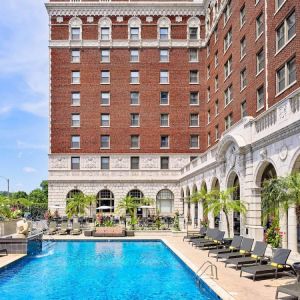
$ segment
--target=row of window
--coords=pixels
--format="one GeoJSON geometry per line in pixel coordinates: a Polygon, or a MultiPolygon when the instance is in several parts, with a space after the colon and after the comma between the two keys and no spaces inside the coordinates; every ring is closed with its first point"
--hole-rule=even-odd
{"type": "MultiPolygon", "coordinates": [[[[111,53],[110,49],[101,49],[100,52],[100,62],[103,63],[110,63],[111,59],[110,60],[111,53]]],[[[164,63],[170,61],[170,50],[168,49],[159,49],[159,61],[164,63]]],[[[189,48],[188,56],[189,62],[193,63],[195,62],[199,62],[198,52],[198,48],[189,48]]],[[[135,63],[140,62],[140,50],[138,49],[130,49],[129,51],[130,57],[130,61],[131,63],[135,63]]],[[[81,53],[80,49],[71,49],[71,62],[74,63],[80,63],[81,59],[81,53]]]]}
{"type": "MultiPolygon", "coordinates": [[[[198,84],[199,82],[199,71],[197,70],[190,70],[189,73],[189,83],[192,84],[198,84]]],[[[110,84],[110,71],[108,70],[102,70],[100,73],[100,83],[103,84],[110,84]]],[[[133,70],[131,71],[130,72],[130,84],[139,84],[140,82],[140,72],[137,70],[133,70]]],[[[159,83],[162,84],[169,84],[169,71],[167,70],[161,70],[160,73],[159,83]]],[[[71,83],[74,84],[80,84],[80,71],[72,71],[71,78],[71,83]]]]}
{"type": "MultiPolygon", "coordinates": [[[[139,127],[140,125],[140,114],[138,113],[131,113],[130,116],[130,126],[133,127],[139,127]]],[[[110,114],[108,113],[101,113],[100,120],[100,126],[103,127],[110,127],[110,114]]],[[[189,125],[191,127],[199,127],[199,114],[197,113],[192,113],[190,114],[189,125]]],[[[169,127],[169,114],[167,113],[164,113],[160,114],[160,127],[169,127]]],[[[78,113],[72,113],[71,118],[71,126],[74,127],[80,127],[80,114],[78,113]]]]}
{"type": "MultiPolygon", "coordinates": [[[[111,97],[110,92],[100,92],[100,102],[101,106],[108,106],[110,105],[111,97]]],[[[170,101],[170,95],[168,91],[162,91],[159,93],[159,97],[160,105],[169,105],[170,101]]],[[[130,105],[140,105],[140,93],[136,91],[132,91],[134,92],[130,92],[130,105]]],[[[74,106],[80,106],[81,99],[81,95],[80,92],[72,92],[71,95],[71,105],[74,106]]],[[[199,105],[199,92],[190,92],[189,95],[189,104],[192,105],[199,105]]]]}
{"type": "MultiPolygon", "coordinates": [[[[110,149],[110,135],[101,135],[100,138],[100,148],[103,149],[110,149]]],[[[170,139],[169,135],[161,135],[160,138],[160,148],[163,149],[169,149],[170,147],[170,139]]],[[[135,149],[139,149],[140,147],[140,136],[138,135],[131,135],[130,138],[130,147],[135,149]]],[[[198,149],[199,147],[199,135],[190,135],[190,145],[189,145],[191,149],[198,149]]],[[[71,136],[71,148],[74,149],[80,149],[80,135],[75,135],[71,136]]]]}

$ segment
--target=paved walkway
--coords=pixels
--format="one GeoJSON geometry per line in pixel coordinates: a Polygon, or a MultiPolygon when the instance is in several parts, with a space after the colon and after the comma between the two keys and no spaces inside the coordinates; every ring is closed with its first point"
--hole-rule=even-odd
{"type": "Polygon", "coordinates": [[[4,267],[24,257],[25,256],[27,255],[24,254],[10,254],[6,256],[1,256],[0,259],[0,270],[3,266],[4,267]]]}

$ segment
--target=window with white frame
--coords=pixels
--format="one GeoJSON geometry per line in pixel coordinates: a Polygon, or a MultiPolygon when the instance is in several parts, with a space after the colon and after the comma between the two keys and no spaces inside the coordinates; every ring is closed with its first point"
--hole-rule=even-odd
{"type": "Polygon", "coordinates": [[[74,84],[80,84],[80,71],[72,71],[72,79],[71,83],[74,84]]]}
{"type": "Polygon", "coordinates": [[[190,127],[198,127],[199,125],[199,114],[197,113],[191,113],[190,116],[190,127]]]}
{"type": "Polygon", "coordinates": [[[74,170],[79,170],[80,168],[80,157],[71,157],[71,169],[74,170]]]}
{"type": "Polygon", "coordinates": [[[110,125],[110,114],[108,113],[101,113],[101,127],[109,127],[110,125]]]}
{"type": "Polygon", "coordinates": [[[198,62],[198,49],[196,48],[190,48],[189,51],[189,62],[198,62]]]}
{"type": "Polygon", "coordinates": [[[130,104],[133,105],[139,105],[140,101],[140,97],[139,92],[131,92],[130,95],[130,104]]]}
{"type": "Polygon", "coordinates": [[[283,5],[286,0],[275,0],[275,7],[276,11],[280,9],[283,5]]]}
{"type": "Polygon", "coordinates": [[[160,27],[159,30],[159,39],[162,40],[168,40],[169,38],[169,27],[160,27]]]}
{"type": "Polygon", "coordinates": [[[160,49],[160,62],[169,62],[169,50],[167,49],[160,49]]]}
{"type": "Polygon", "coordinates": [[[210,124],[211,120],[211,113],[209,109],[207,112],[207,124],[210,124]]]}
{"type": "Polygon", "coordinates": [[[140,139],[139,135],[131,135],[131,146],[129,146],[133,149],[137,149],[140,148],[140,139]]]}
{"type": "Polygon", "coordinates": [[[71,95],[71,105],[74,106],[80,106],[80,92],[72,92],[71,95]]]}
{"type": "Polygon", "coordinates": [[[207,137],[207,146],[209,147],[211,144],[211,136],[210,132],[208,132],[207,137]]]}
{"type": "Polygon", "coordinates": [[[256,38],[257,38],[262,34],[264,30],[264,26],[263,13],[261,13],[256,19],[256,38]]]}
{"type": "Polygon", "coordinates": [[[189,98],[190,102],[190,105],[199,105],[199,93],[197,92],[190,92],[190,98],[189,96],[190,100],[189,98]]]}
{"type": "Polygon", "coordinates": [[[110,40],[110,27],[101,27],[101,40],[110,40]]]}
{"type": "Polygon", "coordinates": [[[139,50],[137,49],[131,49],[130,52],[130,62],[139,62],[139,50]]]}
{"type": "Polygon", "coordinates": [[[169,136],[167,135],[162,135],[161,137],[160,144],[160,148],[169,148],[169,136]]]}
{"type": "Polygon", "coordinates": [[[101,62],[104,63],[109,63],[110,61],[110,50],[108,49],[101,49],[101,62]]]}
{"type": "Polygon", "coordinates": [[[231,3],[231,1],[228,1],[228,2],[224,9],[224,25],[226,24],[230,17],[232,12],[231,3]]]}
{"type": "Polygon", "coordinates": [[[225,80],[227,79],[232,72],[232,56],[230,56],[230,57],[226,62],[224,66],[224,76],[225,80]]]}
{"type": "Polygon", "coordinates": [[[110,168],[110,157],[101,157],[101,170],[109,170],[110,168]]]}
{"type": "Polygon", "coordinates": [[[199,135],[191,135],[190,138],[190,148],[199,148],[199,135]]]}
{"type": "Polygon", "coordinates": [[[130,83],[133,84],[139,84],[139,71],[131,71],[130,74],[130,83]]]}
{"type": "Polygon", "coordinates": [[[140,125],[140,115],[137,113],[131,113],[130,116],[130,126],[133,127],[139,127],[140,125]]]}
{"type": "Polygon", "coordinates": [[[72,27],[71,30],[71,40],[80,40],[81,38],[81,28],[79,27],[72,27]]]}
{"type": "Polygon", "coordinates": [[[247,85],[247,71],[245,67],[240,73],[240,90],[243,90],[247,85]]]}
{"type": "Polygon", "coordinates": [[[100,145],[101,149],[109,149],[110,147],[110,136],[108,135],[101,135],[100,138],[100,145]]]}
{"type": "Polygon", "coordinates": [[[284,47],[296,34],[296,24],[295,11],[291,13],[277,29],[276,32],[276,45],[277,51],[278,51],[284,47]]]}
{"type": "Polygon", "coordinates": [[[218,116],[219,112],[219,102],[218,98],[215,102],[215,116],[218,116]]]}
{"type": "Polygon", "coordinates": [[[216,92],[219,88],[219,85],[218,74],[215,78],[215,90],[216,92]]]}
{"type": "Polygon", "coordinates": [[[243,37],[241,41],[240,42],[240,58],[243,59],[241,58],[245,57],[246,53],[246,37],[243,37]]]}
{"type": "Polygon", "coordinates": [[[225,37],[224,38],[224,52],[226,52],[232,43],[232,29],[230,29],[227,33],[225,37]]]}
{"type": "Polygon", "coordinates": [[[206,52],[207,50],[207,57],[209,57],[210,53],[210,44],[208,41],[206,49],[207,48],[206,52]]]}
{"type": "Polygon", "coordinates": [[[165,70],[161,70],[160,73],[160,84],[168,84],[169,82],[169,71],[165,70]]]}
{"type": "Polygon", "coordinates": [[[209,86],[207,89],[207,102],[209,102],[211,97],[210,88],[209,86]]]}
{"type": "Polygon", "coordinates": [[[171,34],[170,30],[171,26],[171,22],[169,18],[165,17],[162,17],[158,19],[157,24],[157,38],[160,40],[167,40],[170,38],[171,34]]]}
{"type": "Polygon", "coordinates": [[[101,99],[100,97],[101,105],[104,106],[109,106],[110,104],[110,92],[101,92],[101,97],[100,95],[101,99]]]}
{"type": "Polygon", "coordinates": [[[80,50],[78,49],[72,49],[71,52],[71,62],[74,63],[80,63],[80,50]]]}
{"type": "Polygon", "coordinates": [[[139,157],[131,157],[130,160],[130,167],[132,170],[139,169],[139,157]]]}
{"type": "Polygon", "coordinates": [[[215,69],[218,65],[218,51],[217,50],[214,57],[215,69]]]}
{"type": "Polygon", "coordinates": [[[228,86],[226,90],[224,92],[225,106],[226,106],[233,100],[233,96],[232,85],[231,85],[229,86],[228,86]]]}
{"type": "Polygon", "coordinates": [[[160,160],[160,168],[163,169],[169,169],[169,157],[161,157],[160,160]]]}
{"type": "Polygon", "coordinates": [[[74,149],[79,149],[80,147],[80,136],[78,135],[73,135],[71,138],[71,148],[74,149]]]}
{"type": "Polygon", "coordinates": [[[257,90],[257,110],[259,110],[263,108],[264,106],[265,101],[264,96],[264,86],[262,86],[258,89],[257,90]]]}
{"type": "Polygon", "coordinates": [[[257,53],[256,58],[257,56],[257,74],[261,72],[264,68],[265,64],[265,60],[264,49],[262,49],[257,53]]]}
{"type": "Polygon", "coordinates": [[[294,57],[290,60],[283,66],[279,69],[278,69],[276,73],[277,89],[277,93],[279,93],[281,92],[296,82],[296,58],[294,57]]]}
{"type": "Polygon", "coordinates": [[[198,29],[199,31],[198,27],[189,27],[189,38],[190,40],[194,40],[198,39],[198,29]]]}
{"type": "Polygon", "coordinates": [[[104,71],[101,71],[101,84],[109,84],[110,82],[110,71],[106,70],[102,70],[104,71]]]}
{"type": "Polygon", "coordinates": [[[130,27],[130,39],[133,40],[139,40],[140,38],[140,28],[138,27],[130,27]]]}
{"type": "Polygon", "coordinates": [[[243,27],[244,23],[245,25],[246,19],[246,14],[245,3],[240,10],[240,28],[243,27]]]}
{"type": "Polygon", "coordinates": [[[217,124],[215,127],[215,141],[218,141],[220,137],[219,131],[219,127],[217,124]]]}
{"type": "Polygon", "coordinates": [[[81,19],[77,17],[74,17],[70,19],[69,24],[69,39],[74,41],[79,40],[81,40],[82,36],[82,21],[81,19]]]}
{"type": "Polygon", "coordinates": [[[160,93],[160,105],[169,105],[169,92],[163,91],[161,92],[160,93]]]}
{"type": "Polygon", "coordinates": [[[207,79],[211,78],[210,77],[210,65],[208,65],[207,70],[207,79]]]}
{"type": "Polygon", "coordinates": [[[230,114],[226,116],[224,120],[225,120],[225,130],[228,130],[233,124],[233,116],[231,112],[230,114]]]}
{"type": "Polygon", "coordinates": [[[169,127],[169,115],[170,114],[164,113],[160,115],[160,127],[169,127]]]}
{"type": "Polygon", "coordinates": [[[214,38],[215,44],[217,42],[218,38],[218,27],[217,24],[214,30],[214,38]]]}
{"type": "Polygon", "coordinates": [[[247,116],[247,103],[245,99],[241,104],[241,117],[243,118],[247,116]]]}
{"type": "Polygon", "coordinates": [[[78,113],[73,113],[71,116],[71,126],[74,127],[80,127],[80,114],[78,113]]]}
{"type": "Polygon", "coordinates": [[[199,83],[199,74],[198,70],[190,70],[189,83],[191,84],[195,84],[199,83]]]}

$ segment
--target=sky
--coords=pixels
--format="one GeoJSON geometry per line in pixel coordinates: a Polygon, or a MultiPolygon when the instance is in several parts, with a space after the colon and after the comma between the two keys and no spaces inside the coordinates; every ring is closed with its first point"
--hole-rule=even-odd
{"type": "MultiPolygon", "coordinates": [[[[27,192],[38,187],[42,180],[47,179],[48,131],[48,99],[49,89],[48,80],[49,76],[48,49],[48,17],[43,0],[11,0],[1,1],[0,20],[0,175],[10,179],[11,191],[23,190],[27,192]]],[[[5,179],[0,178],[0,192],[7,189],[5,179]]]]}

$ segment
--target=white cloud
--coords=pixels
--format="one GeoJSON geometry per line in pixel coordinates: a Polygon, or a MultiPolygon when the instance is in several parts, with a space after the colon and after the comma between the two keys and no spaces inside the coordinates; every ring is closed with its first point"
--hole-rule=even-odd
{"type": "Polygon", "coordinates": [[[24,167],[23,170],[24,173],[35,173],[38,171],[34,168],[30,167],[24,167]]]}
{"type": "Polygon", "coordinates": [[[5,106],[0,107],[0,115],[2,115],[6,114],[11,111],[12,107],[7,105],[5,106]]]}

